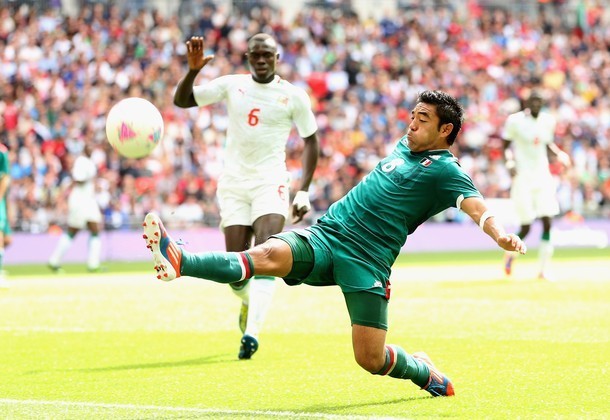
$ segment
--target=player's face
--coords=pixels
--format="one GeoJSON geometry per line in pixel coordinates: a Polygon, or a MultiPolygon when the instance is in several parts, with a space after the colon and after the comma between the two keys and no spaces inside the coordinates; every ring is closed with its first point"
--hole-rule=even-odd
{"type": "Polygon", "coordinates": [[[428,150],[444,149],[449,148],[446,139],[453,128],[452,124],[444,124],[439,127],[439,119],[436,113],[436,106],[419,102],[412,111],[412,120],[408,128],[407,136],[409,148],[414,152],[420,152],[428,150]]]}
{"type": "Polygon", "coordinates": [[[89,143],[85,144],[83,151],[84,154],[89,157],[92,155],[93,151],[93,147],[89,144],[87,144],[89,143]]]}
{"type": "Polygon", "coordinates": [[[251,43],[248,50],[247,57],[251,73],[255,81],[262,83],[267,83],[271,81],[275,74],[275,70],[278,57],[277,48],[275,42],[271,39],[264,40],[256,40],[251,43]]]}
{"type": "Polygon", "coordinates": [[[530,109],[531,113],[534,117],[537,117],[541,109],[542,109],[543,103],[542,99],[538,98],[530,98],[528,102],[528,108],[530,109]]]}

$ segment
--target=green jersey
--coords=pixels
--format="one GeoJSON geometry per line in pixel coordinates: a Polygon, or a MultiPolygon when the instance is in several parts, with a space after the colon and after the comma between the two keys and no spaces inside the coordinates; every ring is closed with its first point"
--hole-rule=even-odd
{"type": "Polygon", "coordinates": [[[9,175],[10,167],[9,161],[8,150],[6,146],[0,143],[0,178],[9,175]]]}
{"type": "Polygon", "coordinates": [[[316,224],[308,229],[313,235],[333,246],[340,244],[344,251],[347,247],[351,256],[364,259],[372,266],[387,273],[397,257],[409,234],[413,233],[419,225],[436,214],[450,207],[460,208],[461,200],[470,197],[482,197],[470,178],[460,167],[458,161],[449,150],[443,149],[414,153],[409,149],[406,135],[398,143],[392,154],[384,159],[356,186],[341,199],[332,205],[316,224]]]}
{"type": "MultiPolygon", "coordinates": [[[[6,176],[10,176],[10,166],[9,162],[8,149],[2,144],[0,144],[0,179],[6,176]]],[[[0,230],[6,234],[10,234],[10,229],[8,221],[7,209],[6,204],[6,194],[0,198],[0,230]]]]}

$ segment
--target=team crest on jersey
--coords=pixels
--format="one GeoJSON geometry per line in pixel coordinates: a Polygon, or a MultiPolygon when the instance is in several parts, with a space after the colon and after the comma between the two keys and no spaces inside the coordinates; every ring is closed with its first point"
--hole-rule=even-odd
{"type": "Polygon", "coordinates": [[[278,102],[285,106],[287,105],[289,100],[288,97],[284,96],[281,96],[278,98],[278,102]]]}
{"type": "Polygon", "coordinates": [[[427,158],[423,158],[419,163],[425,167],[427,167],[431,165],[433,163],[432,160],[431,160],[427,158]]]}

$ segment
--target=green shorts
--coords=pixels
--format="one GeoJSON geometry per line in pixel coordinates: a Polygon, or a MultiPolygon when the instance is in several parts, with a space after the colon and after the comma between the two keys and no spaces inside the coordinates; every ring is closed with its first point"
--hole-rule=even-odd
{"type": "Polygon", "coordinates": [[[342,289],[352,324],[368,326],[387,330],[387,308],[389,297],[390,285],[389,280],[379,281],[372,271],[367,262],[348,255],[335,248],[332,251],[307,230],[284,232],[272,236],[285,242],[290,246],[293,256],[293,267],[290,273],[283,278],[287,285],[297,285],[303,283],[314,286],[323,286],[338,285],[342,289]]]}

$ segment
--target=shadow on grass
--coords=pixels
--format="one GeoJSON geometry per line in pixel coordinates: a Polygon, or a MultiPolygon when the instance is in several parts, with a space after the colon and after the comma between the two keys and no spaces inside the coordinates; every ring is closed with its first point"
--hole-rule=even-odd
{"type": "Polygon", "coordinates": [[[413,397],[397,398],[389,400],[380,400],[358,403],[351,403],[343,405],[338,405],[332,406],[325,404],[320,404],[309,406],[306,411],[315,412],[329,412],[353,408],[372,407],[386,407],[389,405],[396,405],[411,401],[419,401],[423,399],[430,399],[434,397],[427,395],[423,395],[421,396],[413,397]]]}
{"type": "Polygon", "coordinates": [[[72,369],[40,370],[26,372],[26,374],[36,374],[53,371],[74,372],[105,372],[129,370],[140,369],[154,369],[180,367],[213,364],[240,363],[239,360],[232,358],[228,358],[226,354],[216,355],[192,359],[170,362],[165,362],[143,363],[92,368],[72,369]]]}

